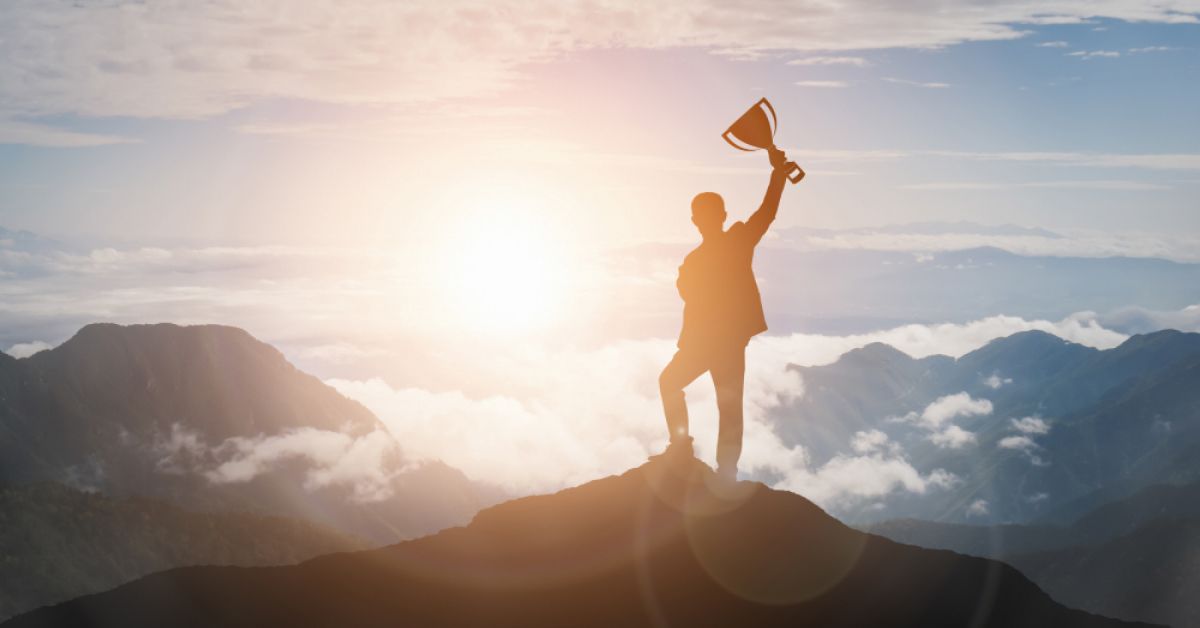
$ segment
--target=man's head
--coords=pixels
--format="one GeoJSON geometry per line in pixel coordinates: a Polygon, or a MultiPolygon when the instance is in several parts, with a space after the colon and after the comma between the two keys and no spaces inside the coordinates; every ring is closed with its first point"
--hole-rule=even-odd
{"type": "Polygon", "coordinates": [[[726,213],[723,200],[719,194],[712,192],[704,192],[695,196],[691,204],[692,212],[692,221],[704,237],[722,232],[726,217],[726,213]]]}

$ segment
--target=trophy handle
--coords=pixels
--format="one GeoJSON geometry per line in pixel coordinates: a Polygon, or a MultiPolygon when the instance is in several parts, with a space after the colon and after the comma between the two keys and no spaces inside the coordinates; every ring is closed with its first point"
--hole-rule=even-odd
{"type": "Polygon", "coordinates": [[[789,162],[787,165],[787,170],[785,171],[789,180],[794,184],[803,179],[806,173],[794,162],[789,162]]]}
{"type": "Polygon", "coordinates": [[[769,102],[764,96],[759,102],[769,111],[771,119],[771,134],[773,138],[777,128],[777,119],[775,111],[769,102]]]}
{"type": "Polygon", "coordinates": [[[739,150],[747,152],[751,152],[757,149],[751,148],[744,148],[736,143],[731,139],[731,130],[727,130],[727,131],[723,133],[721,137],[728,143],[735,148],[739,150]]]}

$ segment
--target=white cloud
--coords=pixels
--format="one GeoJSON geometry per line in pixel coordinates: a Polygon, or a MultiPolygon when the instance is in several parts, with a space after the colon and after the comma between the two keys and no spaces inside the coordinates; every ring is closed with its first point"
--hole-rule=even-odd
{"type": "Polygon", "coordinates": [[[4,352],[15,358],[25,358],[44,350],[52,348],[52,345],[41,341],[33,341],[25,343],[18,343],[13,345],[4,352]]]}
{"type": "Polygon", "coordinates": [[[82,147],[126,143],[134,142],[132,139],[109,135],[78,132],[44,125],[32,124],[10,119],[2,119],[3,111],[0,109],[0,144],[21,144],[54,147],[82,147]]]}
{"type": "Polygon", "coordinates": [[[1200,171],[1200,153],[1096,153],[1029,151],[1004,151],[998,152],[931,150],[877,149],[857,150],[788,148],[788,153],[812,163],[879,161],[918,158],[939,158],[953,160],[966,160],[1043,163],[1086,168],[1109,168],[1124,169],[1133,168],[1157,170],[1187,170],[1200,171]]]}
{"type": "Polygon", "coordinates": [[[1146,46],[1148,47],[1129,48],[1128,52],[1136,54],[1154,52],[1161,52],[1175,50],[1178,48],[1167,46],[1146,46]]]}
{"type": "MultiPolygon", "coordinates": [[[[340,392],[365,404],[379,416],[402,447],[406,460],[439,459],[464,471],[468,477],[495,483],[517,494],[550,490],[629,469],[664,447],[666,439],[655,382],[657,374],[672,352],[670,341],[624,342],[596,351],[530,355],[508,368],[514,377],[513,388],[528,391],[522,398],[507,396],[469,397],[458,392],[439,392],[410,388],[395,389],[381,380],[329,380],[340,392]]],[[[749,349],[746,400],[745,446],[741,466],[744,473],[761,471],[780,478],[776,486],[797,491],[824,505],[879,497],[897,491],[920,493],[952,484],[956,478],[942,470],[923,472],[915,469],[881,431],[857,433],[851,445],[859,455],[842,455],[814,468],[803,448],[785,445],[765,418],[769,410],[803,393],[802,381],[786,367],[793,355],[786,344],[755,341],[749,349]]],[[[703,378],[687,390],[697,454],[711,462],[714,453],[717,419],[712,385],[703,378]]]]}
{"type": "Polygon", "coordinates": [[[922,412],[917,423],[922,426],[932,430],[940,428],[947,423],[959,417],[990,415],[993,409],[992,403],[986,399],[974,399],[966,391],[940,397],[926,407],[922,412]]]}
{"type": "Polygon", "coordinates": [[[1160,184],[1126,180],[1060,180],[1056,181],[994,182],[978,181],[943,182],[927,182],[900,185],[900,189],[935,191],[1001,190],[1012,189],[1076,189],[1106,191],[1143,191],[1172,189],[1168,186],[1160,184]]]}
{"type": "MultiPolygon", "coordinates": [[[[578,51],[602,48],[703,48],[740,58],[757,58],[769,52],[943,47],[963,42],[1017,39],[1028,34],[1022,23],[1079,23],[1096,17],[1145,22],[1197,22],[1191,0],[1089,3],[1081,0],[973,2],[945,4],[850,2],[833,11],[787,3],[750,7],[728,2],[646,3],[624,0],[600,4],[583,1],[435,1],[399,3],[376,0],[323,1],[291,5],[284,12],[272,3],[171,2],[150,4],[128,1],[82,3],[65,0],[14,0],[0,4],[0,74],[1,118],[70,113],[79,115],[190,118],[216,115],[266,99],[296,99],[335,103],[414,103],[488,94],[512,85],[524,67],[578,51]]],[[[21,141],[74,144],[110,140],[59,130],[56,137],[38,136],[10,138],[21,141]]]]}
{"type": "MultiPolygon", "coordinates": [[[[347,486],[353,489],[353,499],[365,502],[379,501],[392,496],[392,479],[405,469],[399,463],[399,448],[393,436],[379,429],[358,438],[344,433],[310,428],[298,428],[281,434],[251,438],[234,437],[208,450],[219,460],[202,473],[208,480],[218,484],[247,482],[289,460],[304,460],[308,465],[304,486],[308,491],[330,486],[347,486]]],[[[194,453],[200,445],[194,438],[181,444],[194,453]]]]}
{"type": "Polygon", "coordinates": [[[836,456],[814,472],[802,471],[791,475],[777,485],[781,489],[793,491],[803,495],[820,505],[827,506],[854,500],[867,500],[882,497],[901,490],[916,494],[924,494],[931,490],[950,488],[960,481],[956,476],[939,468],[923,476],[905,460],[898,457],[885,457],[877,454],[866,456],[836,456]]]}
{"type": "MultiPolygon", "coordinates": [[[[801,236],[788,241],[787,245],[806,250],[835,250],[858,249],[923,253],[960,250],[983,247],[995,247],[1020,255],[1063,257],[1155,257],[1189,262],[1200,261],[1200,237],[1189,233],[1163,234],[1129,232],[1114,234],[1086,231],[1075,232],[1066,237],[1053,237],[1038,235],[1007,235],[964,233],[926,234],[862,230],[858,232],[844,232],[801,236]]],[[[929,262],[935,258],[930,257],[921,261],[929,262]]]]}
{"type": "Polygon", "coordinates": [[[865,454],[876,452],[885,446],[889,442],[889,437],[883,432],[877,429],[873,429],[868,431],[857,431],[852,438],[851,447],[856,453],[865,454]]]}
{"type": "Polygon", "coordinates": [[[1041,42],[1036,44],[1037,47],[1056,48],[1064,48],[1069,47],[1068,42],[1062,41],[1049,41],[1047,42],[1041,42]]]}
{"type": "Polygon", "coordinates": [[[987,500],[977,499],[968,506],[966,514],[969,516],[985,516],[989,514],[989,504],[987,500]]]}
{"type": "Polygon", "coordinates": [[[1026,498],[1026,501],[1030,503],[1040,503],[1046,501],[1051,496],[1045,492],[1040,492],[1032,495],[1026,498]]]}
{"type": "Polygon", "coordinates": [[[1178,311],[1160,311],[1137,307],[1125,307],[1099,317],[1100,323],[1107,327],[1127,333],[1148,333],[1164,329],[1174,329],[1187,332],[1200,332],[1200,304],[1195,304],[1178,311]]]}
{"type": "Polygon", "coordinates": [[[865,67],[871,64],[865,58],[853,56],[814,56],[790,60],[786,65],[799,65],[803,66],[822,65],[848,65],[858,67],[865,67]]]}
{"type": "Polygon", "coordinates": [[[975,434],[953,424],[953,420],[960,417],[988,415],[992,412],[993,406],[989,400],[972,398],[966,391],[950,395],[943,396],[930,403],[921,413],[911,412],[904,416],[891,419],[892,421],[910,423],[914,424],[929,432],[928,439],[940,448],[959,449],[977,441],[975,434]]]}
{"type": "Polygon", "coordinates": [[[984,380],[984,384],[990,388],[994,389],[998,389],[1005,385],[1012,383],[1012,378],[1002,378],[997,374],[993,374],[984,380]]]}
{"type": "Polygon", "coordinates": [[[1047,434],[1051,428],[1042,418],[1035,416],[1030,416],[1017,419],[1011,419],[1012,424],[1015,429],[1023,434],[1042,435],[1047,434]]]}
{"type": "Polygon", "coordinates": [[[849,83],[845,81],[835,80],[807,80],[794,82],[797,86],[813,88],[844,88],[849,86],[849,83]]]}
{"type": "Polygon", "coordinates": [[[886,77],[882,80],[891,83],[914,86],[925,88],[941,89],[950,87],[950,84],[942,82],[923,82],[897,78],[891,77],[886,77]]]}
{"type": "Polygon", "coordinates": [[[1027,453],[1033,450],[1036,446],[1035,442],[1028,436],[1021,435],[1019,436],[1010,436],[1000,439],[998,443],[998,447],[1006,449],[1010,449],[1022,451],[1027,453]]]}
{"type": "Polygon", "coordinates": [[[1067,53],[1067,56],[1079,57],[1082,60],[1088,60],[1096,58],[1116,58],[1121,56],[1120,52],[1116,51],[1102,50],[1097,50],[1095,51],[1078,51],[1067,53]]]}
{"type": "Polygon", "coordinates": [[[976,437],[974,433],[966,431],[956,425],[951,425],[941,430],[929,435],[929,440],[939,447],[953,449],[959,449],[976,442],[976,437]]]}

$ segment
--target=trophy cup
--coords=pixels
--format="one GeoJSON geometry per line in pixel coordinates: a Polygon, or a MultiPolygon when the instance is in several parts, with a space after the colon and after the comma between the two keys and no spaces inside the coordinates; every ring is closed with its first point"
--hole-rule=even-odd
{"type": "MultiPolygon", "coordinates": [[[[775,147],[773,139],[777,123],[775,111],[767,99],[762,98],[733,123],[721,136],[737,150],[750,151],[775,147]]],[[[786,173],[788,178],[793,184],[798,182],[805,176],[805,172],[794,162],[788,162],[786,173]]]]}

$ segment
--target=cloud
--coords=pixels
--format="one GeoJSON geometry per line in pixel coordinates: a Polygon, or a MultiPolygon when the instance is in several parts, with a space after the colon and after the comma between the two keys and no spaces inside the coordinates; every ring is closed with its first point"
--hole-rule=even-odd
{"type": "Polygon", "coordinates": [[[939,447],[951,449],[959,449],[976,442],[976,437],[974,433],[966,431],[956,425],[951,425],[943,429],[930,435],[929,440],[939,447]]]}
{"type": "Polygon", "coordinates": [[[824,66],[831,65],[848,65],[858,67],[865,67],[871,65],[865,58],[854,56],[814,56],[790,60],[787,65],[811,66],[816,65],[824,66]]]}
{"type": "Polygon", "coordinates": [[[1165,234],[1128,232],[1117,234],[1088,231],[1076,231],[1064,237],[1053,234],[917,233],[864,229],[864,230],[803,234],[788,237],[785,245],[801,250],[850,250],[854,249],[907,252],[926,255],[924,263],[935,261],[938,256],[929,253],[988,247],[1000,248],[1018,255],[1064,257],[1154,257],[1187,262],[1200,261],[1200,237],[1189,233],[1165,234]]]}
{"type": "Polygon", "coordinates": [[[1171,189],[1170,186],[1160,184],[1126,180],[1059,180],[1051,181],[997,182],[975,181],[945,182],[927,182],[900,185],[900,189],[932,191],[964,191],[987,190],[1028,189],[1078,189],[1104,191],[1146,191],[1171,189]]]}
{"type": "Polygon", "coordinates": [[[986,399],[974,399],[966,391],[940,397],[926,407],[919,416],[918,424],[929,429],[937,429],[956,418],[960,417],[990,415],[993,409],[992,403],[986,399]]]}
{"type": "Polygon", "coordinates": [[[1130,53],[1136,54],[1154,52],[1160,52],[1176,50],[1178,48],[1167,46],[1149,46],[1145,47],[1131,48],[1127,50],[1130,53]]]}
{"type": "Polygon", "coordinates": [[[873,453],[883,448],[889,442],[889,437],[883,432],[877,429],[873,429],[868,431],[862,431],[856,432],[852,438],[851,447],[856,453],[863,454],[873,453]]]}
{"type": "Polygon", "coordinates": [[[1099,316],[1098,321],[1107,328],[1130,334],[1143,334],[1165,329],[1174,329],[1187,332],[1200,332],[1200,304],[1188,306],[1179,311],[1162,311],[1133,306],[1118,309],[1113,312],[1099,316]]]}
{"type": "Polygon", "coordinates": [[[13,345],[4,352],[15,358],[25,358],[44,350],[52,348],[52,345],[41,341],[30,341],[32,342],[18,343],[13,345]]]}
{"type": "Polygon", "coordinates": [[[794,83],[798,86],[813,88],[844,88],[849,86],[849,83],[845,81],[833,80],[808,80],[804,81],[798,81],[794,83]]]}
{"type": "Polygon", "coordinates": [[[943,396],[928,404],[921,413],[911,412],[902,417],[892,419],[892,421],[911,423],[929,431],[928,439],[940,448],[959,449],[977,441],[975,434],[953,424],[953,420],[960,417],[977,416],[992,414],[993,406],[989,400],[972,398],[966,391],[955,394],[943,396]]]}
{"type": "Polygon", "coordinates": [[[1018,434],[1004,437],[997,442],[997,448],[1019,451],[1025,454],[1034,466],[1048,466],[1048,462],[1036,453],[1041,447],[1034,440],[1035,436],[1047,434],[1050,430],[1050,424],[1035,415],[1018,419],[1011,419],[1011,425],[1018,434]]]}
{"type": "Polygon", "coordinates": [[[942,82],[923,82],[897,78],[891,77],[885,77],[883,80],[890,83],[937,89],[948,88],[950,84],[942,82]]]}
{"type": "Polygon", "coordinates": [[[1048,433],[1050,429],[1049,425],[1042,419],[1036,416],[1031,416],[1018,419],[1011,419],[1012,424],[1015,429],[1023,434],[1032,435],[1043,435],[1048,433]]]}
{"type": "Polygon", "coordinates": [[[901,490],[916,494],[924,494],[932,490],[949,488],[961,482],[957,476],[939,468],[923,476],[903,458],[875,455],[864,456],[836,456],[813,472],[804,471],[794,474],[777,484],[778,488],[802,494],[818,504],[826,507],[854,500],[867,500],[882,497],[901,490]]]}
{"type": "Polygon", "coordinates": [[[1000,439],[997,444],[999,448],[1017,450],[1022,451],[1027,453],[1036,448],[1036,443],[1028,436],[1021,435],[1019,436],[1010,436],[1000,439]]]}
{"type": "MultiPolygon", "coordinates": [[[[943,4],[850,2],[832,11],[783,3],[750,7],[728,2],[645,3],[625,0],[599,4],[585,1],[393,2],[370,0],[307,2],[280,12],[272,3],[175,2],[150,4],[132,1],[82,3],[65,0],[14,0],[0,4],[0,57],[10,61],[0,66],[0,119],[63,114],[165,118],[193,118],[213,116],[267,100],[295,99],[328,103],[386,105],[450,100],[492,94],[515,84],[527,67],[581,51],[611,48],[656,49],[692,47],[743,58],[790,52],[942,47],[970,41],[1012,40],[1029,34],[1022,24],[1079,23],[1098,17],[1141,22],[1196,23],[1195,7],[1185,2],[1114,2],[1101,5],[1075,0],[1030,3],[1013,0],[943,4]]],[[[99,141],[61,131],[60,137],[32,136],[21,141],[73,143],[99,141]]]]}
{"type": "Polygon", "coordinates": [[[305,466],[304,489],[311,491],[333,486],[349,487],[352,491],[352,499],[361,502],[374,502],[386,499],[393,494],[393,479],[408,468],[401,461],[399,445],[390,434],[379,429],[359,437],[340,432],[310,428],[291,429],[279,434],[232,438],[211,446],[183,425],[175,424],[169,435],[153,444],[152,449],[159,457],[157,468],[166,473],[198,473],[214,484],[232,484],[248,482],[291,461],[301,461],[305,466]]]}
{"type": "Polygon", "coordinates": [[[1089,60],[1095,58],[1116,58],[1121,56],[1120,52],[1116,51],[1100,50],[1094,51],[1077,51],[1069,53],[1065,53],[1069,56],[1077,57],[1083,60],[1089,60]]]}
{"type": "Polygon", "coordinates": [[[969,505],[966,512],[967,516],[985,516],[989,514],[989,504],[987,500],[977,499],[969,505]]]}
{"type": "Polygon", "coordinates": [[[83,147],[130,143],[137,140],[117,136],[79,132],[38,124],[32,124],[10,119],[2,119],[3,110],[0,110],[0,144],[20,144],[53,147],[83,147]]]}
{"type": "Polygon", "coordinates": [[[997,374],[993,374],[985,379],[984,384],[990,388],[994,389],[998,389],[1003,386],[1012,383],[1012,378],[1002,378],[997,374]]]}
{"type": "MultiPolygon", "coordinates": [[[[674,349],[669,341],[630,341],[590,352],[559,351],[551,355],[534,354],[506,367],[513,377],[512,388],[527,394],[470,397],[457,391],[437,392],[413,388],[396,388],[379,379],[327,381],[342,393],[363,403],[378,415],[402,447],[407,460],[439,459],[463,471],[468,477],[495,483],[516,494],[547,491],[629,469],[666,446],[655,377],[674,349]]],[[[798,491],[821,504],[832,505],[879,497],[897,491],[921,493],[952,484],[957,478],[943,470],[920,471],[912,466],[882,432],[861,432],[850,444],[858,455],[840,455],[815,468],[803,447],[785,445],[766,418],[771,410],[803,394],[803,385],[795,371],[785,368],[794,356],[783,344],[757,341],[749,347],[746,387],[745,442],[741,471],[776,478],[775,486],[798,491]]],[[[687,389],[698,456],[711,461],[715,449],[717,418],[712,386],[704,378],[687,389]]]]}
{"type": "Polygon", "coordinates": [[[1098,168],[1200,171],[1200,153],[1091,153],[1035,151],[998,151],[994,152],[937,150],[871,149],[859,150],[790,148],[788,152],[811,163],[831,163],[893,160],[919,158],[1013,162],[1044,163],[1071,167],[1098,168]]]}
{"type": "Polygon", "coordinates": [[[1049,41],[1047,42],[1041,42],[1036,44],[1037,47],[1056,48],[1064,48],[1069,47],[1068,42],[1062,41],[1049,41]]]}

